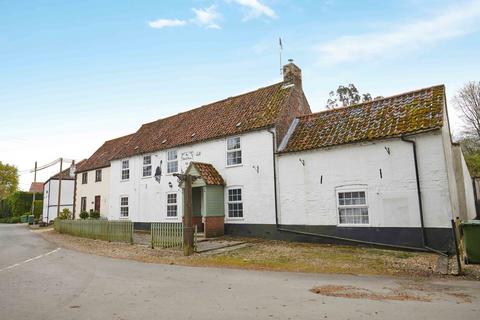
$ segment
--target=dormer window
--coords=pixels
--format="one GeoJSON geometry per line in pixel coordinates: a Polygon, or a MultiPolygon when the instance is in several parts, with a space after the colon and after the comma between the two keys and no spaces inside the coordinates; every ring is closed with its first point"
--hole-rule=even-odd
{"type": "Polygon", "coordinates": [[[234,137],[232,138],[228,138],[227,141],[227,166],[233,166],[242,164],[242,157],[241,144],[240,137],[234,137]]]}
{"type": "Polygon", "coordinates": [[[142,176],[145,177],[150,177],[152,174],[152,168],[151,159],[151,155],[148,155],[143,157],[143,169],[142,176]]]}

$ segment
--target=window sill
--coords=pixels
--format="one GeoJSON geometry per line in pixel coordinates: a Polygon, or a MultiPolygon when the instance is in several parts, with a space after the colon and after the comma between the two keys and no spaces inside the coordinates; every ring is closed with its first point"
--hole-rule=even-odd
{"type": "Polygon", "coordinates": [[[242,216],[242,218],[225,217],[225,221],[243,221],[245,220],[242,216]]]}
{"type": "Polygon", "coordinates": [[[226,168],[232,168],[239,167],[243,166],[243,163],[239,164],[231,165],[226,165],[226,168]]]}
{"type": "Polygon", "coordinates": [[[147,179],[152,178],[151,174],[150,176],[142,176],[141,179],[147,179]]]}
{"type": "Polygon", "coordinates": [[[123,179],[121,180],[119,181],[121,182],[127,182],[131,179],[123,179]]]}
{"type": "Polygon", "coordinates": [[[170,216],[165,218],[168,220],[178,220],[178,216],[172,217],[174,216],[170,216]]]}
{"type": "Polygon", "coordinates": [[[369,224],[337,224],[337,227],[371,227],[371,225],[369,224]]]}

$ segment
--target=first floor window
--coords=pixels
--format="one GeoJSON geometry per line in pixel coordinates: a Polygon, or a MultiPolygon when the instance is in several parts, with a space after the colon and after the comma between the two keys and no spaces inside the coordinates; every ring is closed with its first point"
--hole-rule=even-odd
{"type": "Polygon", "coordinates": [[[171,150],[167,152],[167,173],[174,173],[178,172],[178,161],[177,150],[171,150]]]}
{"type": "Polygon", "coordinates": [[[231,218],[242,218],[243,216],[243,210],[242,189],[240,188],[230,188],[232,189],[228,189],[228,196],[227,200],[228,208],[228,217],[231,218]]]}
{"type": "Polygon", "coordinates": [[[240,137],[235,137],[233,138],[228,138],[227,141],[227,166],[229,166],[238,165],[242,163],[242,155],[240,137]]]}
{"type": "Polygon", "coordinates": [[[149,177],[153,174],[152,173],[151,156],[149,155],[143,157],[143,177],[149,177]]]}
{"type": "Polygon", "coordinates": [[[129,214],[128,197],[126,196],[122,196],[120,200],[120,217],[123,218],[128,218],[129,214]]]}
{"type": "Polygon", "coordinates": [[[87,184],[88,180],[88,172],[84,172],[83,174],[82,172],[82,184],[87,184]]]}
{"type": "Polygon", "coordinates": [[[167,196],[167,217],[177,217],[177,208],[178,210],[177,201],[177,193],[168,193],[167,196]]]}
{"type": "Polygon", "coordinates": [[[80,212],[84,212],[88,209],[86,209],[87,199],[86,197],[81,197],[81,205],[80,212]]]}
{"type": "Polygon", "coordinates": [[[95,182],[99,182],[102,181],[102,171],[103,170],[99,169],[95,171],[95,182]]]}
{"type": "Polygon", "coordinates": [[[347,192],[338,192],[338,204],[339,220],[339,224],[369,224],[368,208],[366,198],[366,191],[349,191],[347,192]]]}
{"type": "Polygon", "coordinates": [[[123,160],[122,163],[122,169],[121,176],[122,180],[128,180],[129,178],[129,160],[123,160]]]}

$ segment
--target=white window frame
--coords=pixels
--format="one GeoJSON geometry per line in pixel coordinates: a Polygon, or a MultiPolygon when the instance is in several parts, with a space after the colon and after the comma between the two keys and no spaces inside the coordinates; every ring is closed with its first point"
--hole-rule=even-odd
{"type": "Polygon", "coordinates": [[[128,195],[121,195],[120,198],[120,206],[119,215],[119,219],[129,219],[129,199],[128,195]],[[127,210],[127,214],[126,216],[122,215],[122,208],[126,208],[127,210]],[[127,201],[126,205],[121,203],[123,202],[122,201],[125,197],[127,200],[127,201]]]}
{"type": "Polygon", "coordinates": [[[88,172],[83,172],[82,175],[82,184],[88,184],[88,172]]]}
{"type": "Polygon", "coordinates": [[[142,178],[147,178],[152,177],[152,168],[153,170],[152,161],[152,155],[144,155],[142,158],[142,178]],[[150,173],[149,175],[145,175],[145,170],[146,168],[150,168],[150,173]],[[146,158],[149,158],[150,160],[150,162],[146,164],[145,161],[146,158]]]}
{"type": "Polygon", "coordinates": [[[337,189],[335,194],[336,196],[335,200],[336,204],[337,216],[337,226],[342,227],[362,227],[371,225],[371,213],[369,209],[368,200],[368,193],[366,188],[358,187],[354,187],[348,188],[337,189]],[[346,208],[366,208],[367,210],[368,223],[341,223],[340,218],[340,209],[346,208]],[[365,204],[360,204],[340,205],[340,194],[349,193],[353,192],[365,192],[365,204]]]}
{"type": "Polygon", "coordinates": [[[176,149],[171,149],[173,150],[168,150],[166,153],[166,157],[167,169],[166,167],[167,174],[171,174],[178,173],[179,171],[178,154],[178,150],[176,149]],[[169,168],[169,164],[172,163],[176,163],[177,170],[175,171],[170,171],[169,168]],[[169,160],[169,155],[171,152],[175,152],[176,156],[176,158],[172,160],[170,158],[169,160]]]}
{"type": "Polygon", "coordinates": [[[226,190],[225,195],[225,201],[226,219],[229,220],[244,220],[245,214],[245,209],[244,202],[245,204],[244,190],[243,186],[229,186],[229,187],[224,190],[226,190]],[[242,216],[240,217],[231,217],[229,214],[229,204],[233,204],[236,203],[241,203],[242,205],[242,216]],[[237,189],[241,190],[241,199],[239,202],[238,200],[232,201],[229,200],[229,191],[231,190],[235,190],[237,189]]]}
{"type": "Polygon", "coordinates": [[[178,192],[167,192],[166,195],[166,218],[169,219],[178,219],[179,215],[179,208],[178,203],[179,197],[178,192]],[[176,215],[174,216],[169,216],[168,209],[171,206],[175,206],[176,208],[176,215]],[[176,197],[175,202],[169,203],[169,195],[175,195],[176,197]]]}
{"type": "Polygon", "coordinates": [[[80,200],[80,213],[86,211],[87,211],[87,197],[81,197],[80,200]]]}
{"type": "Polygon", "coordinates": [[[95,172],[95,182],[101,182],[103,178],[102,176],[103,172],[102,174],[102,169],[96,169],[95,172]],[[99,174],[99,178],[101,179],[98,179],[98,172],[99,174]]]}
{"type": "Polygon", "coordinates": [[[226,141],[225,145],[226,151],[226,167],[234,167],[243,165],[243,159],[242,144],[242,140],[240,136],[235,136],[233,137],[229,137],[224,141],[226,141]],[[228,157],[229,153],[233,153],[235,152],[240,152],[240,163],[232,164],[228,164],[228,157]],[[233,140],[231,139],[238,139],[239,141],[239,148],[231,149],[229,149],[228,144],[229,144],[229,140],[233,140]]]}
{"type": "Polygon", "coordinates": [[[121,181],[126,181],[130,179],[130,174],[129,159],[125,159],[121,161],[121,181]],[[126,178],[124,178],[124,173],[127,173],[128,175],[128,177],[126,178]],[[128,164],[127,165],[127,167],[124,167],[124,163],[128,164]]]}

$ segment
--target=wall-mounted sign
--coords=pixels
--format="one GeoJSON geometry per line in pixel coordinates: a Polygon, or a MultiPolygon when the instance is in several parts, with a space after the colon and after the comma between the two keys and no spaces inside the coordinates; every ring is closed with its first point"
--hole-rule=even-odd
{"type": "Polygon", "coordinates": [[[181,155],[181,159],[184,160],[191,160],[193,159],[193,155],[194,155],[193,151],[189,151],[187,152],[183,152],[181,155]]]}

